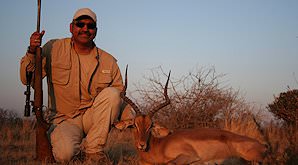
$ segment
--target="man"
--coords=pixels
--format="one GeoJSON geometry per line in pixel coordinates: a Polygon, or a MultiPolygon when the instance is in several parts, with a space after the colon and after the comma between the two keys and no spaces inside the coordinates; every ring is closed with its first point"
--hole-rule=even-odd
{"type": "MultiPolygon", "coordinates": [[[[43,77],[47,76],[49,100],[49,109],[52,113],[50,120],[53,123],[50,135],[50,139],[53,150],[53,155],[57,162],[67,162],[80,152],[82,139],[85,138],[83,147],[85,150],[87,160],[96,161],[107,159],[103,151],[111,125],[118,116],[121,102],[120,93],[123,87],[121,74],[115,58],[111,55],[97,47],[93,41],[97,33],[97,18],[95,13],[87,8],[77,10],[70,25],[71,38],[57,39],[48,42],[42,47],[43,67],[42,71],[43,77]]],[[[33,32],[30,38],[30,45],[26,54],[21,61],[21,66],[20,70],[22,83],[26,84],[26,71],[34,71],[35,67],[34,62],[35,47],[40,46],[42,37],[45,32],[33,32]]]]}

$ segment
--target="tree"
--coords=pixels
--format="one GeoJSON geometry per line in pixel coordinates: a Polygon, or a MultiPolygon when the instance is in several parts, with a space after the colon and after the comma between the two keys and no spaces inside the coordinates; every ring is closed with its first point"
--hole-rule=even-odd
{"type": "Polygon", "coordinates": [[[295,90],[289,90],[286,92],[284,92],[280,93],[279,97],[275,97],[274,103],[268,104],[268,107],[269,111],[273,113],[276,118],[281,119],[286,122],[286,124],[293,126],[296,125],[296,129],[298,124],[298,89],[293,89],[295,90]]]}

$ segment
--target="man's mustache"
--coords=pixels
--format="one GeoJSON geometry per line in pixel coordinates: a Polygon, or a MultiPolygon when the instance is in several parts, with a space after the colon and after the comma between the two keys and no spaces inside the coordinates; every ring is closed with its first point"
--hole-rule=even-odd
{"type": "Polygon", "coordinates": [[[84,34],[89,35],[90,37],[91,33],[87,31],[83,31],[85,32],[79,32],[79,35],[84,34]]]}

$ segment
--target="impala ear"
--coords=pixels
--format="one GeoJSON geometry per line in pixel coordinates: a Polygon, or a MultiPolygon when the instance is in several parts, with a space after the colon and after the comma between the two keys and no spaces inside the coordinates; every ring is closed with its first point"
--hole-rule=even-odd
{"type": "Polygon", "coordinates": [[[161,138],[167,136],[173,132],[167,128],[156,123],[154,123],[152,128],[151,132],[154,137],[161,138]]]}
{"type": "Polygon", "coordinates": [[[122,130],[126,129],[127,128],[130,126],[134,125],[134,119],[127,119],[129,120],[125,120],[117,122],[116,122],[113,124],[117,129],[122,130]]]}

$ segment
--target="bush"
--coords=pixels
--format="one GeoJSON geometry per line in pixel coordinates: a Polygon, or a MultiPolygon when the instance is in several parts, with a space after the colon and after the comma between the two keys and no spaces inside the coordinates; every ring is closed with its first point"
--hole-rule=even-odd
{"type": "MultiPolygon", "coordinates": [[[[270,104],[269,103],[267,109],[278,119],[282,121],[281,126],[277,126],[275,127],[280,127],[280,131],[277,133],[280,134],[285,131],[285,133],[283,133],[284,137],[282,138],[278,138],[279,142],[275,143],[280,145],[282,141],[287,143],[283,148],[283,154],[284,162],[287,164],[297,164],[298,160],[298,105],[298,89],[293,89],[295,90],[289,90],[285,92],[279,93],[279,97],[275,97],[274,101],[270,104]]],[[[276,156],[278,151],[277,149],[281,147],[276,147],[279,145],[275,145],[275,150],[274,149],[274,145],[272,145],[273,152],[274,152],[276,156]]]]}
{"type": "MultiPolygon", "coordinates": [[[[157,112],[154,117],[157,120],[161,123],[172,129],[202,127],[218,127],[223,128],[228,119],[234,118],[238,118],[242,113],[250,110],[250,108],[239,95],[239,91],[235,91],[231,88],[223,84],[223,74],[217,74],[214,68],[205,69],[204,67],[188,73],[187,75],[177,79],[171,77],[168,91],[171,102],[171,104],[157,112]]],[[[145,77],[145,85],[141,84],[136,86],[139,99],[138,100],[140,109],[146,114],[152,108],[164,101],[163,92],[165,81],[160,79],[166,79],[168,74],[164,72],[162,68],[159,67],[151,70],[151,77],[145,77]]]]}
{"type": "Polygon", "coordinates": [[[268,107],[269,111],[273,113],[276,118],[281,119],[286,122],[287,125],[297,125],[298,116],[298,90],[296,89],[293,90],[289,90],[286,92],[284,92],[280,93],[279,97],[275,97],[274,102],[270,104],[269,103],[267,109],[268,107]]]}

